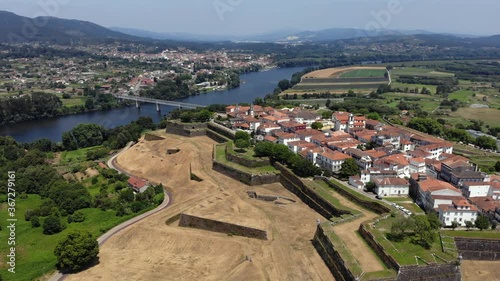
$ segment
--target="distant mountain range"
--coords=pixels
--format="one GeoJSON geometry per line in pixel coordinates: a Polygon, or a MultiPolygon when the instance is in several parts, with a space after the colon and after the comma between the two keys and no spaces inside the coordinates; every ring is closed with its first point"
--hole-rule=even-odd
{"type": "Polygon", "coordinates": [[[97,42],[116,41],[159,41],[163,43],[175,41],[188,42],[222,42],[226,41],[239,42],[293,43],[317,43],[360,38],[371,38],[375,40],[379,37],[417,37],[448,46],[456,45],[463,46],[469,44],[473,46],[500,46],[500,35],[481,37],[466,35],[440,34],[422,30],[403,31],[395,30],[366,31],[361,29],[351,28],[335,28],[316,31],[300,31],[292,29],[287,29],[263,34],[243,36],[219,35],[203,35],[187,33],[159,33],[135,29],[114,27],[106,28],[86,21],[62,19],[53,17],[39,17],[34,19],[17,15],[10,12],[0,11],[0,42],[35,42],[39,41],[57,43],[97,42]]]}
{"type": "Polygon", "coordinates": [[[90,22],[84,21],[63,19],[52,17],[38,17],[34,19],[17,15],[13,13],[4,11],[0,11],[0,42],[27,42],[44,41],[56,43],[66,43],[86,41],[124,40],[133,41],[144,40],[144,39],[111,30],[90,22]]]}
{"type": "MultiPolygon", "coordinates": [[[[334,28],[315,31],[302,31],[290,29],[267,33],[254,35],[241,36],[235,35],[204,35],[188,33],[160,33],[136,29],[112,27],[109,29],[119,32],[135,36],[161,40],[169,39],[179,41],[206,42],[218,42],[222,41],[245,42],[287,43],[302,42],[325,42],[362,37],[369,37],[386,36],[390,35],[395,36],[413,35],[422,34],[428,35],[437,33],[421,30],[387,30],[367,31],[362,29],[350,28],[334,28]]],[[[479,36],[470,35],[446,34],[445,35],[474,38],[479,36]]]]}

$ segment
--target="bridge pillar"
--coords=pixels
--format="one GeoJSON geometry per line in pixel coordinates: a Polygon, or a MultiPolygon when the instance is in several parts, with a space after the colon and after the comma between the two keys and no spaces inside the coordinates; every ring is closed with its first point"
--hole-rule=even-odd
{"type": "Polygon", "coordinates": [[[136,100],[136,108],[140,108],[140,106],[138,100],[136,100]]]}
{"type": "Polygon", "coordinates": [[[156,104],[156,108],[157,112],[160,112],[161,110],[159,105],[157,101],[156,104]]]}

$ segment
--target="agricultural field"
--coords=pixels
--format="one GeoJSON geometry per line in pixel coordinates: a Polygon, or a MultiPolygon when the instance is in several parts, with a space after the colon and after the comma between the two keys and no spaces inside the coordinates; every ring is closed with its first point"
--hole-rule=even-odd
{"type": "Polygon", "coordinates": [[[304,75],[301,82],[290,90],[281,94],[300,93],[317,92],[344,93],[350,90],[362,92],[370,92],[377,89],[380,85],[389,83],[389,79],[384,77],[386,71],[384,67],[348,67],[344,68],[332,68],[315,71],[304,75]]]}
{"type": "Polygon", "coordinates": [[[340,74],[339,78],[361,78],[380,77],[384,77],[385,73],[387,73],[387,71],[383,69],[356,69],[358,70],[353,70],[344,72],[340,74]]]}
{"type": "Polygon", "coordinates": [[[453,77],[456,76],[452,73],[441,72],[428,68],[406,67],[396,67],[391,71],[391,75],[398,76],[415,76],[436,77],[453,77]]]}

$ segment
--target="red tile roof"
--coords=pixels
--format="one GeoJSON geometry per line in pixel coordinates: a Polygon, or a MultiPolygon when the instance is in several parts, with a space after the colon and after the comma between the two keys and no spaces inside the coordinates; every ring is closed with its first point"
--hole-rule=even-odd
{"type": "Polygon", "coordinates": [[[135,177],[130,177],[128,181],[128,182],[133,188],[140,189],[146,186],[147,186],[147,181],[143,179],[135,177]]]}

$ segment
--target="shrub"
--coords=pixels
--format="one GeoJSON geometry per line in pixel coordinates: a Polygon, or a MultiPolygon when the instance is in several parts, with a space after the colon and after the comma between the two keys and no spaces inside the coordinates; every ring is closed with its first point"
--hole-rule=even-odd
{"type": "Polygon", "coordinates": [[[33,216],[30,221],[31,221],[31,224],[33,228],[37,228],[41,226],[39,219],[37,216],[33,216]]]}
{"type": "Polygon", "coordinates": [[[80,222],[84,222],[86,218],[85,214],[81,211],[77,211],[73,214],[72,218],[73,216],[73,222],[80,223],[80,222]]]}
{"type": "Polygon", "coordinates": [[[55,249],[54,253],[57,258],[57,263],[58,267],[65,270],[74,271],[80,270],[97,258],[99,251],[99,246],[97,240],[93,237],[91,233],[85,231],[83,232],[75,232],[70,234],[63,240],[59,242],[55,249]]]}
{"type": "Polygon", "coordinates": [[[51,235],[56,234],[60,232],[65,228],[59,217],[53,215],[46,218],[45,219],[43,223],[43,233],[47,235],[51,235]]]}

